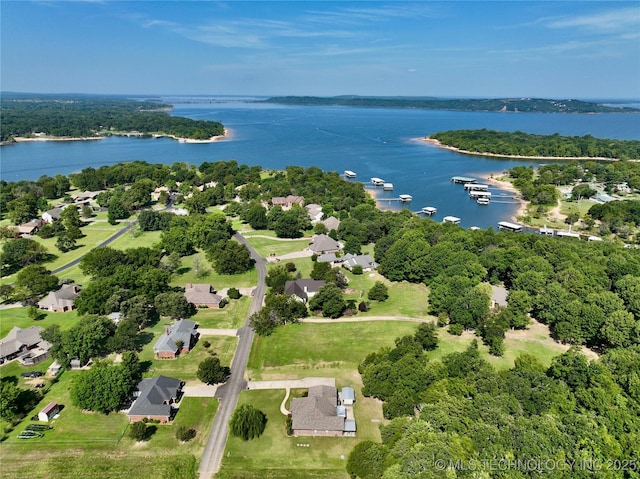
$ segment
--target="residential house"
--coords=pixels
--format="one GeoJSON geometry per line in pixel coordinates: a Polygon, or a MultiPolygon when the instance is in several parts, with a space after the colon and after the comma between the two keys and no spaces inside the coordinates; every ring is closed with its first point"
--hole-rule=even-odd
{"type": "Polygon", "coordinates": [[[185,287],[185,296],[188,302],[193,304],[197,308],[201,307],[212,308],[219,308],[223,297],[215,293],[215,292],[210,284],[187,284],[185,287]]]}
{"type": "Polygon", "coordinates": [[[304,197],[292,195],[288,195],[287,197],[273,197],[271,200],[271,204],[274,206],[278,205],[282,207],[283,210],[287,210],[292,208],[294,204],[298,204],[300,207],[304,206],[304,197]]]}
{"type": "Polygon", "coordinates": [[[35,233],[42,224],[42,220],[37,220],[35,219],[17,226],[14,228],[17,233],[23,235],[30,235],[35,233]]]}
{"type": "Polygon", "coordinates": [[[0,364],[18,357],[23,365],[32,365],[40,362],[49,357],[49,351],[51,344],[41,339],[41,334],[45,329],[37,325],[26,328],[21,328],[14,326],[4,338],[0,340],[0,364]]]}
{"type": "Polygon", "coordinates": [[[337,257],[335,253],[326,253],[318,256],[316,260],[319,263],[330,263],[332,268],[337,267],[341,265],[344,259],[343,257],[337,257]]]}
{"type": "Polygon", "coordinates": [[[55,402],[51,402],[41,410],[38,414],[38,418],[40,421],[47,422],[51,419],[57,414],[58,414],[60,410],[60,406],[55,402]]]}
{"type": "Polygon", "coordinates": [[[320,234],[318,235],[314,235],[311,240],[311,244],[309,246],[309,250],[316,254],[329,253],[336,253],[342,249],[343,245],[329,236],[324,234],[320,234]]]}
{"type": "Polygon", "coordinates": [[[40,309],[42,309],[54,312],[64,312],[74,309],[74,301],[78,296],[81,289],[80,285],[67,284],[62,286],[59,290],[51,292],[41,300],[37,304],[40,309]]]}
{"type": "Polygon", "coordinates": [[[373,259],[369,254],[357,255],[353,255],[349,253],[343,257],[343,266],[351,271],[353,267],[359,265],[363,271],[370,271],[376,269],[379,265],[373,259]]]}
{"type": "Polygon", "coordinates": [[[318,204],[311,204],[304,206],[310,218],[312,225],[321,221],[324,214],[322,210],[322,206],[318,204]]]}
{"type": "Polygon", "coordinates": [[[507,303],[508,291],[504,286],[491,285],[492,290],[491,299],[491,307],[494,308],[503,307],[507,307],[507,303]]]}
{"type": "Polygon", "coordinates": [[[58,207],[57,207],[42,213],[41,218],[47,223],[53,223],[53,221],[58,220],[60,219],[60,215],[63,209],[64,208],[58,207]]]}
{"type": "Polygon", "coordinates": [[[175,359],[179,354],[189,352],[195,344],[199,335],[196,329],[197,325],[195,322],[183,319],[176,321],[174,324],[165,326],[165,333],[156,342],[153,347],[156,358],[163,359],[175,359]]]}
{"type": "Polygon", "coordinates": [[[75,203],[87,203],[90,201],[95,200],[97,196],[106,190],[91,191],[87,190],[83,192],[72,196],[75,203]]]}
{"type": "Polygon", "coordinates": [[[178,410],[172,406],[179,401],[182,394],[183,381],[174,378],[163,376],[155,376],[157,377],[144,379],[138,383],[136,392],[134,392],[136,399],[127,413],[130,424],[131,423],[147,419],[157,420],[161,423],[170,423],[178,410]]]}
{"type": "Polygon", "coordinates": [[[325,281],[321,280],[307,279],[296,279],[298,280],[286,281],[285,286],[285,294],[292,295],[297,300],[305,303],[312,297],[325,285],[325,281]]]}
{"type": "Polygon", "coordinates": [[[337,390],[334,386],[321,385],[309,387],[307,397],[295,398],[291,400],[292,429],[295,436],[327,436],[338,437],[355,434],[355,422],[348,408],[343,405],[338,405],[338,397],[337,390]]]}
{"type": "Polygon", "coordinates": [[[340,220],[333,216],[332,216],[321,222],[326,226],[327,230],[328,231],[335,230],[337,231],[340,225],[340,220]]]}

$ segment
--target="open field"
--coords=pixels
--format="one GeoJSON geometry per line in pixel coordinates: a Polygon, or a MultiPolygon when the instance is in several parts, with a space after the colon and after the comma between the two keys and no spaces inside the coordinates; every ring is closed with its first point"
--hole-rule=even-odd
{"type": "Polygon", "coordinates": [[[230,287],[243,288],[254,287],[257,283],[257,272],[255,268],[245,273],[234,275],[222,275],[215,272],[202,251],[195,254],[181,259],[182,262],[177,275],[173,277],[171,284],[174,286],[184,286],[191,283],[206,283],[210,284],[217,290],[230,287]],[[193,267],[196,260],[200,262],[200,266],[209,272],[201,277],[196,277],[193,267]]]}
{"type": "Polygon", "coordinates": [[[142,232],[132,229],[109,245],[111,248],[122,250],[131,248],[146,247],[152,247],[160,241],[161,231],[150,231],[142,232]]]}
{"type": "Polygon", "coordinates": [[[3,337],[15,326],[22,328],[33,326],[39,326],[46,328],[55,324],[59,324],[62,330],[67,329],[76,323],[78,316],[76,311],[72,311],[61,313],[57,313],[45,311],[39,311],[44,317],[40,320],[33,320],[28,317],[28,308],[24,307],[19,307],[0,310],[0,337],[3,337]]]}
{"type": "Polygon", "coordinates": [[[304,251],[309,245],[309,238],[287,240],[279,239],[271,239],[254,236],[246,236],[249,242],[261,256],[267,258],[272,255],[275,256],[280,256],[290,253],[304,251]]]}

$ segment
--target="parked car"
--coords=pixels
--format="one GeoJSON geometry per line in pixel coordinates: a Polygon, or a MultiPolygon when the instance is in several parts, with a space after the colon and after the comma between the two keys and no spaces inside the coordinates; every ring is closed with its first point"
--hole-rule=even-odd
{"type": "Polygon", "coordinates": [[[21,376],[24,377],[33,378],[37,378],[43,376],[43,373],[38,371],[32,371],[28,372],[25,372],[21,373],[21,376]]]}

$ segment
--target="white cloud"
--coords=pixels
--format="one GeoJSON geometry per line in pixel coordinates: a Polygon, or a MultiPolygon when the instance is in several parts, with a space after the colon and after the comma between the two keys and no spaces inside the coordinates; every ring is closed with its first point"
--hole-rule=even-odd
{"type": "Polygon", "coordinates": [[[593,31],[610,32],[618,32],[627,31],[630,29],[640,30],[640,8],[632,7],[619,9],[584,15],[580,15],[572,17],[541,18],[539,22],[550,28],[558,29],[571,28],[577,28],[588,29],[593,31]]]}

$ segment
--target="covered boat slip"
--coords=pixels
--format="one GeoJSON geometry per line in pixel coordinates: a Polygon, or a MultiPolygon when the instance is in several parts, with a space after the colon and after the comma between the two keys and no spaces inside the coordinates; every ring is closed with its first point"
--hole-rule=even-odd
{"type": "Polygon", "coordinates": [[[524,231],[523,230],[523,225],[518,224],[505,221],[502,221],[498,223],[498,225],[499,229],[507,231],[518,232],[524,231]]]}
{"type": "Polygon", "coordinates": [[[492,194],[493,193],[486,191],[482,191],[474,190],[469,192],[469,197],[472,198],[480,198],[482,197],[487,198],[491,198],[492,194]]]}
{"type": "Polygon", "coordinates": [[[461,176],[455,176],[451,178],[451,182],[458,184],[468,184],[475,183],[478,181],[474,178],[461,176]]]}

